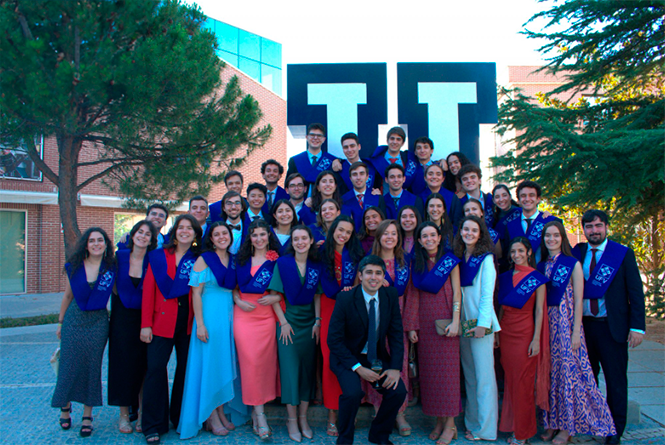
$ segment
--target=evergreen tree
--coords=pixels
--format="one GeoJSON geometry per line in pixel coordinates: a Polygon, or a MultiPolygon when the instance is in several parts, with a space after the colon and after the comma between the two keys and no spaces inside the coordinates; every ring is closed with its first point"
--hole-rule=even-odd
{"type": "Polygon", "coordinates": [[[202,26],[206,18],[198,7],[186,5],[177,0],[122,0],[110,1],[88,0],[16,0],[0,2],[0,144],[22,148],[47,179],[56,184],[67,253],[73,247],[80,232],[77,221],[77,194],[94,181],[100,179],[126,196],[143,199],[181,200],[195,193],[206,194],[211,184],[221,180],[220,172],[231,165],[226,160],[241,146],[250,151],[264,144],[271,132],[270,126],[257,128],[261,115],[257,101],[241,91],[236,76],[223,86],[219,75],[225,64],[215,55],[216,41],[214,35],[202,26]],[[53,169],[40,157],[35,141],[42,137],[54,136],[58,146],[58,167],[53,169]]]}
{"type": "Polygon", "coordinates": [[[515,150],[502,157],[492,158],[493,165],[500,170],[495,179],[503,181],[535,180],[544,186],[548,199],[562,211],[580,213],[589,208],[602,208],[612,216],[612,237],[633,246],[646,281],[649,311],[662,317],[665,313],[664,289],[665,257],[664,233],[665,229],[665,133],[665,80],[663,64],[665,53],[665,2],[648,0],[614,1],[569,0],[554,3],[551,8],[535,15],[527,24],[524,32],[528,37],[547,40],[539,51],[551,55],[544,70],[565,77],[565,83],[548,94],[540,94],[536,102],[515,91],[504,91],[505,99],[499,109],[498,133],[514,132],[515,150]],[[534,21],[547,20],[543,31],[535,32],[528,29],[534,21]],[[585,93],[578,101],[562,101],[561,94],[572,97],[579,92],[585,93]]]}

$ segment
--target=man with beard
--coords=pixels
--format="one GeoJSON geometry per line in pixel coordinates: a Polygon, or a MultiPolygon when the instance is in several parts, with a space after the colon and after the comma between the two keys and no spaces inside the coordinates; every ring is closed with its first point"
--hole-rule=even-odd
{"type": "Polygon", "coordinates": [[[261,164],[261,173],[265,183],[267,190],[266,202],[262,208],[262,214],[270,214],[272,206],[274,203],[282,199],[289,199],[289,195],[286,190],[278,185],[278,181],[279,181],[284,172],[284,168],[280,163],[273,159],[269,159],[261,164]]]}

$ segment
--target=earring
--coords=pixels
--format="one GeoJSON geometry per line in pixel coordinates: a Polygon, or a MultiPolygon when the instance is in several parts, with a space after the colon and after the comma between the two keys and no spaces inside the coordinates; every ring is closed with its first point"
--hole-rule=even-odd
{"type": "Polygon", "coordinates": [[[198,245],[196,239],[192,244],[193,247],[197,247],[198,245]]]}
{"type": "Polygon", "coordinates": [[[174,238],[173,244],[175,245],[173,246],[177,246],[178,245],[178,241],[177,238],[174,238]]]}

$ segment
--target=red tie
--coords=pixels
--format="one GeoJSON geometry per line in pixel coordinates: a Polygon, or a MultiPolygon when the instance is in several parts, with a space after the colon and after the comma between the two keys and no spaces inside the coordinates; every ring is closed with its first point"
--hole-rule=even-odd
{"type": "MultiPolygon", "coordinates": [[[[592,279],[593,277],[593,272],[596,266],[596,253],[598,249],[592,247],[591,252],[592,257],[589,270],[589,278],[592,279]]],[[[599,306],[598,299],[590,299],[590,308],[592,315],[596,316],[599,312],[599,306]]]]}
{"type": "Polygon", "coordinates": [[[364,194],[358,194],[357,197],[358,202],[361,208],[363,208],[363,198],[364,194]]]}
{"type": "Polygon", "coordinates": [[[396,158],[391,157],[389,158],[391,163],[392,164],[396,163],[398,158],[394,157],[396,158]]]}

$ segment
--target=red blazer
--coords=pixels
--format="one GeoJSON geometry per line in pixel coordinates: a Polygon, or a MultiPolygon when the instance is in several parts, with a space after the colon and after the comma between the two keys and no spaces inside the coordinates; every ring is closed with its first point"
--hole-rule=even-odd
{"type": "MultiPolygon", "coordinates": [[[[153,331],[153,335],[169,338],[173,338],[176,324],[178,307],[178,298],[165,299],[158,287],[155,281],[151,266],[149,264],[143,284],[141,324],[142,328],[150,327],[153,331]]],[[[175,254],[165,250],[167,266],[167,274],[174,279],[176,273],[175,254]]],[[[193,319],[193,313],[191,287],[188,300],[189,308],[188,323],[187,334],[191,334],[193,319]]]]}

